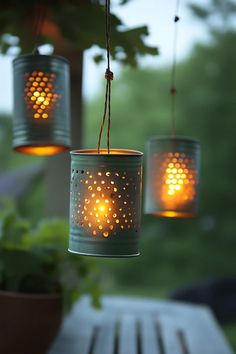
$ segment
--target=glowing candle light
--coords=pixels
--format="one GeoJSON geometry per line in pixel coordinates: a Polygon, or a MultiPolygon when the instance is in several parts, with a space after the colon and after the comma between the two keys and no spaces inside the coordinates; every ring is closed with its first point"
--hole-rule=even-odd
{"type": "Polygon", "coordinates": [[[154,137],[149,140],[148,147],[146,190],[145,211],[148,214],[152,214],[160,216],[173,217],[193,217],[197,215],[199,182],[199,170],[200,146],[198,141],[193,139],[178,137],[154,137]]]}
{"type": "Polygon", "coordinates": [[[50,155],[59,153],[68,149],[71,144],[70,131],[69,92],[69,66],[67,61],[61,57],[36,54],[16,57],[13,62],[14,72],[14,108],[13,131],[13,146],[16,151],[28,154],[39,155],[50,155]]]}

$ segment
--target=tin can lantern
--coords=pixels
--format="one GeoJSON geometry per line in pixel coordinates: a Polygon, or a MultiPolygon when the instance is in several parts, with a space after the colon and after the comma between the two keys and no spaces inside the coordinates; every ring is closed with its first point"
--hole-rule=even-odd
{"type": "Polygon", "coordinates": [[[71,152],[71,181],[70,204],[70,232],[69,251],[77,254],[94,256],[115,257],[130,257],[139,255],[139,237],[141,205],[142,160],[142,153],[138,151],[111,149],[109,155],[106,150],[100,150],[99,155],[96,150],[77,150],[71,152]]]}
{"type": "Polygon", "coordinates": [[[199,141],[185,137],[175,137],[154,137],[149,140],[147,146],[146,186],[145,213],[160,216],[182,218],[193,217],[197,216],[199,187],[200,144],[199,141]]]}
{"type": "Polygon", "coordinates": [[[14,78],[14,106],[13,129],[13,146],[16,151],[27,154],[40,155],[51,155],[59,153],[69,149],[71,144],[70,129],[70,95],[69,72],[69,65],[66,59],[58,56],[53,56],[35,54],[20,56],[13,60],[14,78]]]}

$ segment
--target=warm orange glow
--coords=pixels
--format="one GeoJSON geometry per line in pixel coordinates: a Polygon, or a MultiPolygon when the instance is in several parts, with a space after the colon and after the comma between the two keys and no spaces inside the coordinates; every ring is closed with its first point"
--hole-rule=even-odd
{"type": "Polygon", "coordinates": [[[68,147],[64,146],[20,146],[15,148],[16,151],[19,152],[26,154],[41,156],[48,156],[58,154],[66,150],[68,150],[68,147]]]}
{"type": "MultiPolygon", "coordinates": [[[[135,207],[133,203],[132,196],[135,190],[135,185],[132,178],[124,171],[122,172],[111,172],[106,170],[94,172],[87,170],[72,170],[72,180],[76,179],[80,192],[76,195],[72,215],[73,221],[81,226],[90,234],[94,236],[102,235],[104,237],[108,237],[111,235],[111,231],[115,234],[120,230],[137,228],[137,217],[135,207]]],[[[140,176],[140,172],[138,172],[138,176],[140,176]]]]}
{"type": "Polygon", "coordinates": [[[102,192],[102,187],[97,184],[99,184],[99,180],[94,179],[93,175],[89,173],[88,178],[91,180],[85,179],[84,184],[88,185],[87,190],[89,191],[85,198],[80,205],[81,211],[79,209],[77,214],[81,214],[81,225],[85,226],[86,225],[92,229],[92,235],[96,236],[100,231],[104,237],[108,237],[110,233],[114,226],[113,221],[114,215],[116,215],[113,211],[115,207],[114,198],[109,197],[110,191],[107,193],[106,186],[102,192]]]}
{"type": "Polygon", "coordinates": [[[33,73],[29,74],[24,92],[26,93],[26,99],[27,103],[31,106],[34,111],[37,111],[32,115],[36,119],[42,119],[44,120],[50,118],[50,113],[54,107],[55,103],[61,98],[58,94],[54,92],[54,81],[56,77],[54,73],[50,73],[38,72],[34,71],[33,73]]]}
{"type": "MultiPolygon", "coordinates": [[[[193,175],[196,172],[188,169],[190,161],[186,156],[186,154],[180,153],[176,153],[168,153],[168,157],[163,161],[164,173],[162,179],[163,182],[161,190],[161,198],[166,209],[171,210],[179,209],[185,204],[193,201],[195,197],[195,179],[193,175]]],[[[166,216],[172,216],[171,214],[166,216]]]]}
{"type": "Polygon", "coordinates": [[[197,178],[194,160],[184,152],[169,152],[167,153],[158,153],[154,158],[154,167],[155,165],[154,176],[156,181],[154,194],[155,193],[157,200],[160,200],[161,207],[166,211],[156,213],[157,215],[171,217],[189,217],[188,213],[182,212],[187,206],[193,202],[196,196],[196,188],[197,178]]]}
{"type": "Polygon", "coordinates": [[[165,217],[174,218],[192,218],[196,217],[196,214],[183,212],[173,211],[162,211],[164,212],[160,212],[152,213],[152,215],[165,217]]]}

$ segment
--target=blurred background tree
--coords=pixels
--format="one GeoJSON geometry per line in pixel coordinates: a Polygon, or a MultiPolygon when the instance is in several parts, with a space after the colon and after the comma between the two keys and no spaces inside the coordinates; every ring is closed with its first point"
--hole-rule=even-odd
{"type": "MultiPolygon", "coordinates": [[[[191,2],[190,9],[208,30],[210,40],[206,43],[196,45],[190,56],[177,66],[177,87],[178,91],[177,104],[177,134],[200,138],[202,146],[201,200],[200,217],[195,220],[175,220],[157,219],[153,217],[143,216],[141,244],[142,255],[138,259],[126,260],[98,260],[99,264],[103,267],[103,283],[105,292],[160,297],[166,297],[176,289],[199,280],[235,276],[235,249],[236,243],[235,232],[236,228],[235,207],[236,192],[234,185],[236,178],[236,168],[233,163],[236,144],[235,134],[236,124],[234,117],[235,113],[236,76],[234,68],[236,56],[236,32],[234,28],[236,6],[233,1],[210,0],[206,7],[191,2]]],[[[152,135],[169,135],[171,130],[169,86],[170,86],[170,67],[155,70],[128,68],[124,69],[112,85],[112,114],[111,143],[113,147],[132,148],[144,150],[146,140],[152,135]]],[[[105,43],[103,31],[101,26],[103,22],[102,1],[74,1],[70,0],[65,12],[57,12],[59,1],[52,1],[49,5],[50,20],[45,24],[42,34],[49,42],[54,40],[57,52],[69,53],[73,66],[73,115],[78,122],[78,114],[82,115],[81,104],[77,98],[81,96],[81,88],[75,89],[82,78],[82,50],[95,43],[102,47],[105,43]],[[61,47],[57,29],[60,28],[66,40],[61,47]],[[74,9],[77,3],[86,7],[78,15],[74,9]],[[53,38],[45,37],[47,28],[52,30],[53,38]],[[83,29],[75,27],[79,23],[83,24],[83,29]],[[89,20],[83,16],[89,12],[89,20]],[[52,18],[58,26],[52,26],[52,18]],[[71,21],[64,20],[71,17],[71,21]]],[[[113,56],[118,60],[135,64],[139,53],[147,52],[155,55],[156,50],[145,46],[141,36],[148,34],[146,27],[122,31],[122,26],[117,18],[113,17],[114,26],[112,37],[114,41],[113,56]],[[119,52],[120,35],[123,49],[119,52]]],[[[104,98],[103,93],[91,102],[86,102],[84,109],[84,126],[80,124],[74,131],[78,134],[74,139],[81,143],[82,131],[86,147],[96,147],[104,98]]],[[[33,2],[24,0],[24,4],[13,0],[1,6],[0,20],[1,33],[19,34],[21,19],[29,19],[33,2]],[[17,6],[18,11],[12,10],[13,6],[17,6]]],[[[36,199],[24,196],[21,200],[23,214],[36,219],[42,214],[42,193],[38,188],[36,194],[36,199]]],[[[2,170],[15,165],[15,155],[10,155],[11,137],[1,134],[2,170]]],[[[26,163],[35,163],[35,159],[31,160],[24,156],[17,158],[17,164],[26,163]]],[[[227,327],[227,333],[235,340],[236,326],[227,327]]],[[[2,37],[2,50],[8,52],[7,36],[2,37]]],[[[35,44],[31,41],[20,42],[25,50],[35,44]]],[[[103,55],[102,51],[95,59],[99,62],[103,55]]],[[[56,158],[59,168],[63,162],[56,158]]],[[[56,191],[52,189],[50,195],[56,196],[56,191]]]]}
{"type": "MultiPolygon", "coordinates": [[[[164,261],[167,254],[159,248],[167,242],[178,242],[184,238],[178,248],[183,250],[185,254],[180,263],[182,269],[177,269],[172,261],[171,267],[174,273],[179,273],[178,278],[186,282],[186,274],[182,271],[185,267],[189,268],[195,254],[196,265],[199,273],[198,278],[228,274],[234,274],[234,253],[231,247],[236,243],[234,233],[236,226],[234,204],[236,193],[233,187],[236,174],[236,170],[232,164],[233,156],[236,145],[234,130],[236,126],[234,118],[236,109],[234,99],[236,91],[236,76],[232,69],[236,58],[236,50],[233,44],[236,39],[236,32],[230,29],[226,32],[214,29],[212,41],[208,44],[197,44],[190,57],[183,62],[179,63],[177,70],[178,89],[177,106],[177,133],[181,135],[187,135],[199,138],[202,144],[201,203],[200,218],[196,220],[181,221],[157,219],[152,217],[144,217],[143,234],[144,249],[143,254],[147,253],[147,259],[140,258],[140,268],[147,266],[141,281],[140,272],[136,272],[142,289],[142,280],[146,283],[150,281],[150,288],[153,288],[153,280],[158,276],[162,277],[162,272],[158,272],[159,266],[156,256],[164,261]],[[201,249],[197,250],[192,244],[191,251],[185,252],[186,242],[197,244],[201,249]],[[215,248],[219,251],[219,258],[212,254],[211,260],[206,255],[215,248]],[[228,256],[227,263],[221,255],[224,248],[228,256]],[[159,245],[154,249],[153,243],[158,241],[159,245]],[[163,238],[166,234],[171,238],[163,238]],[[153,252],[153,259],[149,255],[153,252]]],[[[120,77],[113,85],[112,100],[112,134],[111,139],[113,147],[145,149],[145,142],[152,134],[161,135],[170,134],[171,129],[169,88],[170,84],[170,69],[152,70],[132,68],[123,70],[120,77]]],[[[87,104],[85,113],[86,129],[86,147],[96,147],[100,122],[97,113],[102,111],[103,99],[101,95],[91,103],[87,104]]],[[[125,273],[119,278],[131,286],[139,285],[134,277],[130,277],[130,273],[134,273],[132,267],[136,268],[136,261],[132,260],[130,272],[127,268],[125,262],[118,266],[125,273]]],[[[174,284],[167,279],[170,290],[174,284]]],[[[196,14],[196,6],[190,5],[196,14]]],[[[211,13],[211,7],[204,11],[211,13]]],[[[217,2],[212,0],[212,7],[217,2]]],[[[193,280],[190,273],[189,281],[193,280]]]]}
{"type": "MultiPolygon", "coordinates": [[[[68,0],[64,1],[58,0],[49,1],[45,0],[38,1],[24,0],[20,2],[15,0],[11,0],[0,4],[1,13],[0,14],[0,35],[1,53],[8,53],[12,46],[16,46],[16,40],[12,40],[11,36],[16,36],[19,40],[18,44],[21,48],[21,52],[26,53],[32,52],[36,44],[37,45],[48,43],[52,43],[56,51],[65,52],[77,50],[82,51],[87,49],[96,44],[100,49],[105,49],[105,25],[104,0],[68,0]]],[[[144,37],[148,36],[148,30],[147,26],[141,26],[134,28],[127,28],[121,20],[115,14],[111,14],[111,30],[112,34],[111,51],[112,56],[118,61],[124,64],[137,64],[137,56],[146,54],[157,55],[157,49],[144,43],[144,37]]],[[[96,55],[95,59],[97,63],[105,58],[105,53],[101,50],[100,54],[96,55]]],[[[119,0],[120,6],[127,3],[131,0],[119,0]]]]}
{"type": "MultiPolygon", "coordinates": [[[[234,118],[236,108],[234,101],[236,86],[236,78],[231,72],[236,55],[236,51],[232,50],[232,45],[236,39],[236,33],[228,31],[225,35],[218,34],[213,45],[198,45],[194,50],[190,58],[178,65],[178,99],[177,134],[187,135],[199,138],[202,145],[201,202],[200,218],[195,220],[166,220],[149,217],[143,217],[142,242],[143,255],[139,259],[130,261],[128,269],[126,262],[110,261],[119,268],[119,272],[109,273],[114,278],[132,289],[137,286],[141,293],[146,292],[149,284],[150,291],[154,291],[159,294],[162,282],[165,278],[165,287],[169,291],[179,284],[214,276],[233,275],[235,271],[235,260],[234,249],[236,242],[234,235],[236,226],[234,205],[236,193],[233,187],[236,176],[236,170],[232,164],[233,156],[236,146],[234,131],[236,124],[234,118]],[[164,268],[169,267],[173,273],[171,281],[159,267],[163,263],[164,268]],[[139,266],[140,272],[134,271],[139,266]],[[158,286],[153,286],[153,279],[158,286]],[[227,256],[227,263],[223,255],[227,256]],[[153,247],[154,241],[157,247],[153,247]]],[[[163,70],[141,70],[132,69],[123,71],[120,79],[113,86],[112,145],[116,147],[145,149],[145,141],[153,134],[161,135],[170,134],[171,129],[170,110],[170,99],[168,95],[169,79],[169,69],[163,70]]],[[[91,147],[97,146],[97,134],[100,122],[97,118],[97,111],[101,111],[103,101],[101,97],[86,106],[87,137],[86,146],[91,147]]]]}
{"type": "MultiPolygon", "coordinates": [[[[141,243],[141,256],[136,259],[120,261],[114,260],[102,260],[105,287],[107,292],[151,296],[169,296],[175,289],[204,280],[235,277],[236,222],[235,215],[236,191],[234,187],[236,178],[236,168],[233,163],[236,146],[235,132],[236,128],[235,114],[236,76],[234,68],[236,57],[236,32],[231,23],[235,17],[236,5],[231,1],[224,1],[224,13],[222,9],[222,1],[212,0],[207,8],[191,4],[190,9],[208,27],[210,38],[208,43],[196,45],[188,58],[177,65],[177,134],[195,137],[200,139],[202,147],[200,215],[197,220],[186,220],[158,219],[153,217],[143,216],[141,243]]],[[[111,143],[113,147],[145,149],[145,141],[152,135],[167,135],[171,133],[170,105],[169,89],[170,85],[170,68],[156,70],[138,69],[123,69],[119,79],[113,83],[112,104],[111,143]]],[[[98,112],[102,111],[103,100],[102,95],[86,106],[85,116],[86,126],[86,147],[96,147],[99,127],[98,112]]],[[[235,347],[236,325],[227,326],[227,330],[235,347]]]]}
{"type": "MultiPolygon", "coordinates": [[[[97,62],[103,61],[105,53],[105,13],[103,0],[68,0],[64,1],[54,0],[49,2],[45,0],[37,1],[25,0],[21,1],[11,0],[0,4],[0,51],[6,54],[18,51],[22,53],[32,53],[35,47],[41,44],[52,43],[56,54],[64,56],[69,60],[71,69],[71,101],[72,149],[79,149],[83,144],[83,114],[82,91],[83,69],[83,51],[95,45],[102,50],[93,58],[97,62]]],[[[68,216],[69,206],[69,187],[70,159],[68,154],[64,153],[46,160],[46,165],[44,177],[45,184],[43,210],[48,216],[68,216]]],[[[136,65],[139,56],[147,54],[156,55],[158,49],[145,44],[145,39],[148,35],[148,26],[141,26],[129,29],[116,15],[111,14],[111,30],[112,34],[111,51],[112,57],[122,64],[136,65]]],[[[36,159],[30,159],[24,156],[24,161],[36,163],[36,159]]],[[[120,0],[119,4],[124,6],[129,0],[120,0]]],[[[41,208],[37,208],[37,216],[40,215],[41,208]]],[[[32,204],[25,211],[30,212],[32,204]]],[[[5,149],[4,154],[8,156],[5,149]]]]}

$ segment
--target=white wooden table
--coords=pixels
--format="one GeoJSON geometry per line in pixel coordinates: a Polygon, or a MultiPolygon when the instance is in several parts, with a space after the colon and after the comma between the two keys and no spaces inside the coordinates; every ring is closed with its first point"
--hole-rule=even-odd
{"type": "Polygon", "coordinates": [[[75,306],[72,312],[65,320],[60,333],[53,346],[49,354],[232,354],[234,353],[227,342],[220,328],[208,307],[190,305],[169,301],[160,301],[139,299],[123,297],[104,297],[102,301],[103,305],[102,310],[96,310],[91,308],[89,298],[84,296],[75,306]]]}

